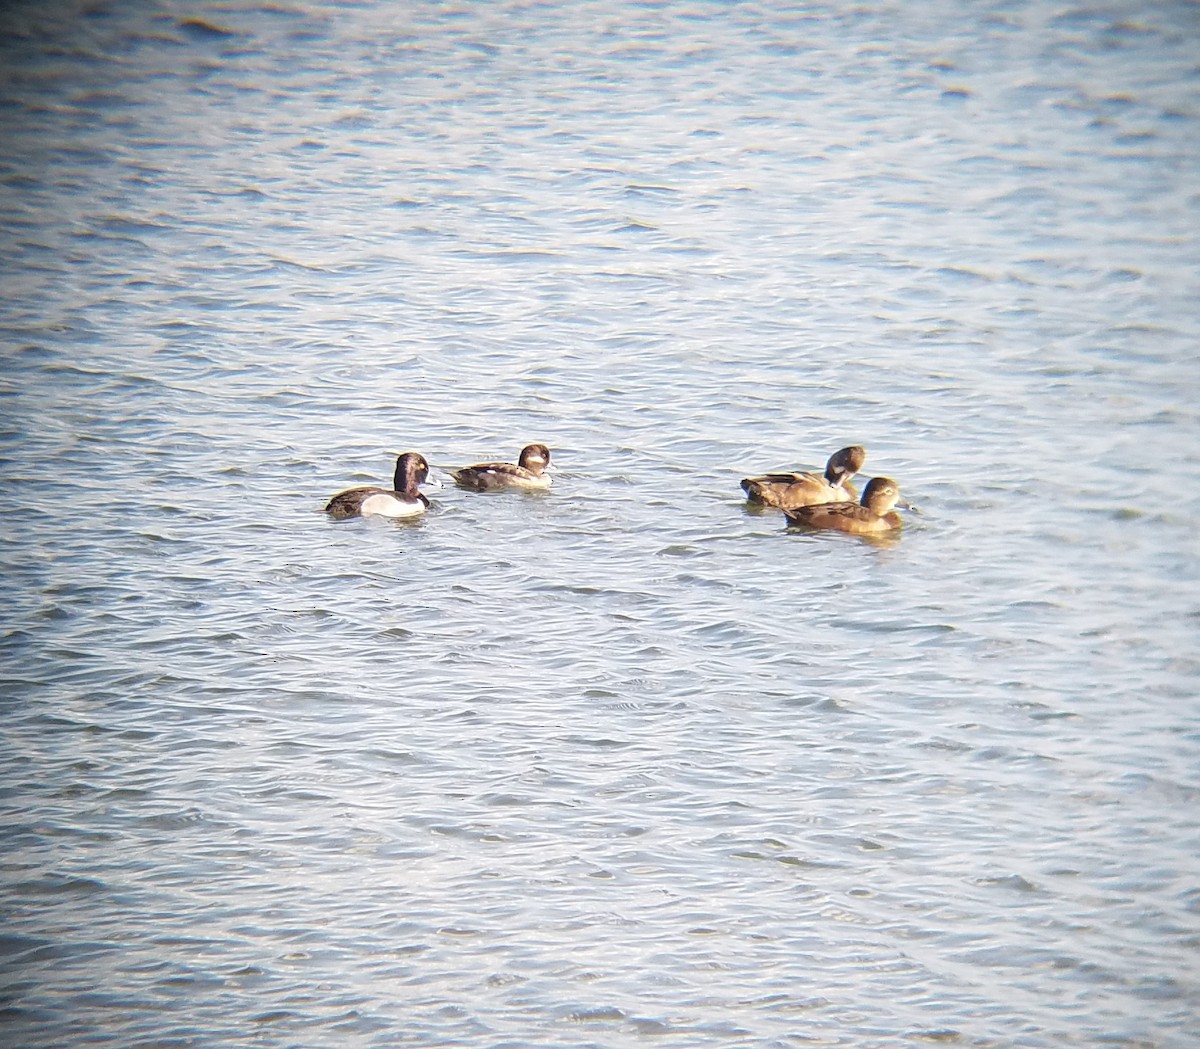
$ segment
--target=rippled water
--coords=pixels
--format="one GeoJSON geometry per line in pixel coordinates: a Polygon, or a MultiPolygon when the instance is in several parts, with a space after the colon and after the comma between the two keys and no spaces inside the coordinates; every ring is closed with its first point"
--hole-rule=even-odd
{"type": "Polygon", "coordinates": [[[96,3],[10,3],[0,15],[4,531],[3,1044],[15,1046],[1032,1046],[1192,1047],[1200,1029],[1200,719],[1198,651],[1200,8],[1191,3],[683,4],[96,3]],[[739,500],[744,474],[820,462],[852,441],[917,504],[898,543],[793,533],[739,500]],[[551,444],[559,471],[550,494],[481,496],[444,488],[418,523],[330,522],[318,511],[335,490],[389,478],[396,452],[415,448],[443,468],[514,454],[532,439],[551,444]]]}

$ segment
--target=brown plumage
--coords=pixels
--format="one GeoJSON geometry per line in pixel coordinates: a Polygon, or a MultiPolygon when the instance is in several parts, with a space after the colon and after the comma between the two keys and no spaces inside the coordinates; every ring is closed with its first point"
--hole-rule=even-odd
{"type": "Polygon", "coordinates": [[[479,491],[507,488],[545,489],[550,487],[551,477],[545,472],[549,465],[552,454],[545,444],[531,444],[522,449],[517,465],[501,462],[481,463],[465,467],[452,473],[456,483],[462,487],[479,491]]]}
{"type": "Polygon", "coordinates": [[[860,503],[846,501],[793,508],[785,511],[789,526],[794,524],[816,529],[831,529],[859,535],[876,534],[901,528],[902,518],[893,509],[899,498],[899,488],[895,481],[885,477],[877,477],[868,482],[860,503]]]}
{"type": "Polygon", "coordinates": [[[865,462],[866,452],[862,446],[848,446],[834,453],[829,459],[823,476],[813,472],[775,473],[743,479],[741,485],[751,502],[782,509],[793,508],[816,504],[858,500],[858,493],[849,479],[861,470],[865,462]]]}

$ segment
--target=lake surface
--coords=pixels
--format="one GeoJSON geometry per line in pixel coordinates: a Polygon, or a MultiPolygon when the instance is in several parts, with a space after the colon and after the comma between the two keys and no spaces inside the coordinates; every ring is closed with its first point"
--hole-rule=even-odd
{"type": "Polygon", "coordinates": [[[4,560],[2,1044],[17,1047],[885,1047],[917,1045],[1191,1049],[1200,1033],[1200,11],[1194,3],[811,4],[113,2],[9,3],[0,14],[4,560]],[[849,442],[868,447],[867,473],[894,476],[915,508],[895,542],[799,532],[742,502],[739,478],[777,468],[812,468],[849,442]],[[417,522],[329,521],[320,510],[334,491],[389,480],[397,452],[418,449],[440,469],[514,455],[530,440],[550,444],[558,473],[543,496],[430,490],[434,509],[417,522]]]}

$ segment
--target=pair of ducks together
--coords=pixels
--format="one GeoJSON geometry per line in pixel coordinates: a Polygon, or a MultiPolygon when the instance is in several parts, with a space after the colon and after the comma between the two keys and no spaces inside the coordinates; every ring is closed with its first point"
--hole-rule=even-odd
{"type": "MultiPolygon", "coordinates": [[[[422,513],[430,506],[428,499],[419,491],[419,486],[429,481],[429,463],[420,453],[406,451],[397,458],[392,490],[371,486],[349,489],[334,496],[324,509],[336,520],[362,516],[381,516],[391,518],[413,517],[422,513]]],[[[456,483],[465,488],[480,491],[508,488],[547,489],[552,481],[547,472],[550,462],[550,451],[545,444],[531,444],[522,449],[518,464],[499,462],[480,463],[450,472],[456,483]]]]}
{"type": "Polygon", "coordinates": [[[899,487],[893,479],[875,476],[868,483],[859,502],[850,479],[862,469],[867,453],[862,446],[848,446],[837,451],[829,458],[823,475],[812,473],[777,473],[742,479],[741,484],[750,502],[783,510],[789,523],[815,529],[828,529],[863,535],[891,532],[901,527],[903,521],[894,508],[899,501],[899,487]]]}
{"type": "MultiPolygon", "coordinates": [[[[868,484],[859,503],[850,479],[862,469],[867,452],[860,446],[848,446],[831,455],[823,475],[812,473],[778,473],[743,479],[741,484],[750,502],[782,509],[790,524],[862,534],[874,534],[899,529],[902,521],[894,509],[900,495],[897,483],[886,477],[874,477],[868,484]]],[[[429,464],[420,453],[405,452],[397,460],[392,491],[372,486],[349,489],[334,496],[324,509],[337,520],[360,516],[409,517],[423,513],[430,504],[418,487],[429,480],[429,464]]],[[[550,463],[550,450],[543,444],[530,444],[521,451],[518,464],[499,462],[480,463],[451,472],[457,485],[480,492],[505,488],[546,489],[552,481],[546,472],[550,463]]]]}

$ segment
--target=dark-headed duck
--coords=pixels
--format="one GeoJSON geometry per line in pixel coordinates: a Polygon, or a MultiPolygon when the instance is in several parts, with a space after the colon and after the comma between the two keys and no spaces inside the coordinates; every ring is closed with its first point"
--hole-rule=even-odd
{"type": "Polygon", "coordinates": [[[349,489],[334,496],[324,508],[335,520],[361,516],[379,516],[391,518],[404,518],[421,514],[430,506],[429,501],[417,488],[428,480],[429,465],[423,456],[414,452],[405,452],[397,458],[392,490],[371,486],[349,489]]]}
{"type": "Polygon", "coordinates": [[[501,462],[488,462],[468,466],[452,473],[457,484],[468,489],[483,491],[506,488],[545,489],[550,488],[551,478],[546,472],[550,462],[550,451],[545,444],[530,444],[521,450],[518,465],[501,462]]]}
{"type": "Polygon", "coordinates": [[[751,502],[782,509],[788,509],[816,504],[849,501],[854,502],[859,496],[849,479],[862,469],[866,456],[866,450],[860,446],[848,446],[834,453],[829,459],[823,476],[813,472],[777,473],[742,479],[741,484],[751,502]]]}

